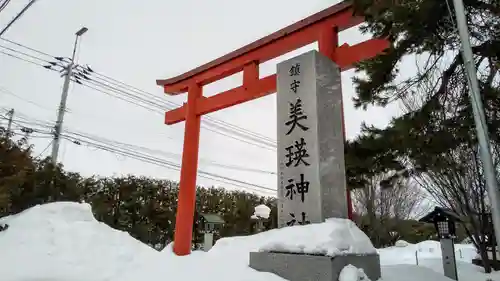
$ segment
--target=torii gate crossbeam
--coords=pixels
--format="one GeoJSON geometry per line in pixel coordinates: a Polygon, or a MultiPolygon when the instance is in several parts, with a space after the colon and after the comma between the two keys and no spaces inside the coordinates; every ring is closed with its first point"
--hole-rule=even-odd
{"type": "MultiPolygon", "coordinates": [[[[193,227],[193,221],[195,206],[196,184],[201,116],[225,108],[271,94],[276,92],[276,74],[259,79],[259,65],[265,62],[317,41],[322,54],[332,59],[343,70],[349,69],[357,62],[374,57],[390,46],[386,39],[371,39],[352,46],[345,44],[338,46],[338,32],[352,27],[364,22],[363,17],[355,16],[351,2],[342,2],[239,49],[215,60],[178,76],[163,80],[157,80],[157,85],[162,86],[166,94],[175,95],[188,92],[187,104],[165,113],[165,123],[169,125],[186,120],[177,213],[174,237],[174,252],[178,255],[186,255],[190,253],[193,227]],[[202,86],[217,81],[243,70],[243,82],[241,86],[229,90],[210,97],[203,97],[202,92],[202,86]]],[[[348,191],[348,215],[352,219],[352,206],[348,191]]]]}

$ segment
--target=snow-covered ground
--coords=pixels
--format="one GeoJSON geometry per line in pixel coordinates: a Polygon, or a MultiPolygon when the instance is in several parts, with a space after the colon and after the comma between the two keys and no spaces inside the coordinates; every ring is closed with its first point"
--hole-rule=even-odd
{"type": "MultiPolygon", "coordinates": [[[[173,254],[170,245],[161,252],[156,251],[136,240],[126,233],[115,230],[95,220],[88,204],[62,203],[54,203],[32,208],[17,215],[0,219],[0,224],[8,223],[10,228],[0,233],[0,281],[130,281],[145,280],[149,281],[182,280],[253,281],[284,281],[279,277],[271,274],[254,271],[248,267],[249,252],[272,246],[282,231],[274,230],[246,237],[221,238],[209,252],[193,252],[190,256],[178,257],[173,254]]],[[[415,245],[411,244],[404,247],[392,247],[378,250],[381,258],[383,281],[450,281],[442,275],[439,242],[427,241],[415,245]]],[[[469,263],[475,254],[472,245],[456,245],[460,281],[484,281],[488,279],[500,281],[500,274],[485,275],[481,269],[469,263]]],[[[349,277],[356,272],[356,268],[346,268],[343,273],[344,277],[349,277]]]]}

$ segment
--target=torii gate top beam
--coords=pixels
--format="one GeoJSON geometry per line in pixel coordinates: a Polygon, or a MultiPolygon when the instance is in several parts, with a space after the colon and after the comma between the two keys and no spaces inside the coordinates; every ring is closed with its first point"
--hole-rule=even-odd
{"type": "Polygon", "coordinates": [[[280,30],[228,54],[192,70],[178,76],[172,78],[161,80],[157,80],[157,85],[164,87],[165,94],[176,95],[187,92],[188,86],[195,83],[202,86],[227,77],[243,70],[244,66],[250,63],[255,63],[259,64],[267,61],[314,42],[319,39],[319,35],[318,30],[327,28],[331,29],[335,28],[340,31],[350,28],[363,22],[363,17],[353,16],[353,8],[351,2],[342,2],[306,18],[280,30]]]}

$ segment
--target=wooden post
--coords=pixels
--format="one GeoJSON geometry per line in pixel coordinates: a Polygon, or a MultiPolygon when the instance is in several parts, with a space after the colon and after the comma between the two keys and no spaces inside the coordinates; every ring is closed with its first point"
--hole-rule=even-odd
{"type": "Polygon", "coordinates": [[[176,218],[176,223],[174,237],[174,253],[180,256],[190,254],[191,250],[192,237],[193,233],[193,222],[195,207],[197,170],[200,132],[200,120],[201,116],[196,114],[196,104],[198,99],[202,97],[202,86],[195,84],[191,84],[188,90],[188,99],[187,104],[185,129],[181,171],[177,213],[176,218]]]}

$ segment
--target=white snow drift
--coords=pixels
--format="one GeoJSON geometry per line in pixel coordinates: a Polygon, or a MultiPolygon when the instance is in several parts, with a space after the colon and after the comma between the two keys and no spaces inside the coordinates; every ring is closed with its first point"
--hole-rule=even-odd
{"type": "MultiPolygon", "coordinates": [[[[220,239],[209,252],[193,252],[190,256],[178,257],[173,254],[169,244],[163,252],[158,252],[136,240],[126,233],[115,230],[95,220],[88,204],[64,203],[54,203],[35,207],[17,215],[0,219],[0,223],[8,223],[10,227],[5,231],[0,232],[0,281],[135,281],[139,280],[156,281],[182,280],[231,281],[285,281],[274,274],[256,272],[248,267],[249,252],[270,247],[296,250],[301,248],[303,252],[326,250],[326,254],[347,251],[365,251],[370,246],[363,235],[358,234],[359,229],[339,227],[339,220],[331,220],[327,223],[310,226],[298,226],[283,230],[273,230],[251,236],[220,239]],[[332,242],[333,238],[349,240],[347,244],[356,246],[344,247],[346,242],[332,242]],[[317,243],[311,243],[304,239],[319,239],[317,243]],[[313,229],[322,233],[311,237],[313,229]],[[298,239],[299,243],[293,244],[294,239],[298,239]]],[[[381,257],[383,281],[451,281],[442,275],[439,244],[433,240],[417,244],[409,244],[405,247],[394,247],[378,250],[381,257]],[[420,266],[415,266],[417,257],[420,266]]],[[[500,275],[484,275],[477,266],[470,265],[470,260],[474,253],[470,245],[457,245],[457,253],[460,281],[476,281],[490,279],[500,281],[500,275]]],[[[342,272],[340,281],[368,281],[361,270],[348,266],[342,272]]]]}
{"type": "Polygon", "coordinates": [[[278,235],[274,235],[274,239],[270,241],[260,248],[261,251],[285,252],[324,255],[331,257],[346,254],[372,254],[377,252],[367,235],[358,228],[351,220],[343,219],[327,219],[325,223],[300,226],[293,226],[275,230],[278,235]]]}

